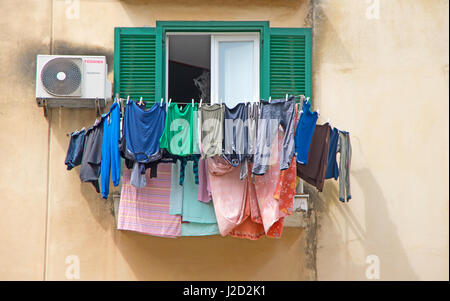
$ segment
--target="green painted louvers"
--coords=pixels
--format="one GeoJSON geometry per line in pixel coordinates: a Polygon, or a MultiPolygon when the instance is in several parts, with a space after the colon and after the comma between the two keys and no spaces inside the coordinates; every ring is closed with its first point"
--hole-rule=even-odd
{"type": "Polygon", "coordinates": [[[114,80],[114,92],[119,94],[123,98],[129,96],[134,99],[144,98],[147,102],[159,101],[161,97],[165,97],[165,69],[164,65],[166,49],[165,38],[167,32],[259,32],[261,40],[260,55],[260,94],[263,99],[284,97],[286,93],[290,94],[311,96],[312,91],[311,84],[311,61],[312,55],[311,34],[311,28],[270,28],[268,21],[157,21],[157,28],[149,27],[130,28],[124,27],[115,29],[114,80]]]}
{"type": "Polygon", "coordinates": [[[284,98],[287,92],[289,94],[311,96],[312,87],[311,86],[311,59],[312,55],[311,50],[311,29],[307,28],[271,28],[270,33],[270,93],[272,98],[284,98]]]}
{"type": "Polygon", "coordinates": [[[141,96],[147,103],[155,101],[156,89],[156,33],[155,28],[116,28],[115,33],[114,77],[114,92],[119,94],[121,98],[126,98],[129,96],[133,99],[140,99],[141,96]]]}

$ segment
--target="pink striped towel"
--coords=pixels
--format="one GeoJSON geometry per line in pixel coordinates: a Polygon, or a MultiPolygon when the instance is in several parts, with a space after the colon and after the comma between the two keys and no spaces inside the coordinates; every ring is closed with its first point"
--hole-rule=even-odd
{"type": "Polygon", "coordinates": [[[181,235],[181,216],[169,215],[169,209],[171,182],[171,163],[162,163],[158,165],[158,176],[155,178],[150,178],[148,173],[146,173],[146,186],[139,189],[130,184],[131,171],[124,167],[123,173],[121,194],[118,217],[118,229],[134,231],[150,235],[168,237],[176,237],[181,235]]]}

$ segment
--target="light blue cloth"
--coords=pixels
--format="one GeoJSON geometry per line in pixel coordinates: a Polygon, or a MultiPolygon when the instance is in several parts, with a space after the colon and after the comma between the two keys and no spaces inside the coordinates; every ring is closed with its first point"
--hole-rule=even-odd
{"type": "Polygon", "coordinates": [[[172,172],[170,204],[169,210],[170,214],[182,214],[182,219],[181,236],[194,236],[215,235],[220,233],[217,222],[213,205],[213,202],[206,203],[198,201],[198,184],[195,184],[195,177],[193,171],[193,162],[188,160],[186,167],[186,173],[183,186],[179,185],[179,171],[180,167],[179,162],[172,165],[172,172]]]}
{"type": "Polygon", "coordinates": [[[186,171],[185,178],[183,186],[182,219],[184,221],[200,223],[217,223],[214,207],[212,202],[206,203],[198,201],[198,184],[195,184],[195,177],[193,171],[193,162],[188,160],[186,167],[186,171]]]}
{"type": "Polygon", "coordinates": [[[172,164],[171,177],[170,203],[169,208],[169,214],[174,215],[181,215],[182,213],[183,186],[179,184],[179,178],[181,161],[177,160],[176,163],[172,164]]]}
{"type": "Polygon", "coordinates": [[[181,226],[181,236],[199,236],[216,235],[220,233],[219,231],[218,224],[216,223],[212,224],[190,223],[182,223],[181,226]]]}

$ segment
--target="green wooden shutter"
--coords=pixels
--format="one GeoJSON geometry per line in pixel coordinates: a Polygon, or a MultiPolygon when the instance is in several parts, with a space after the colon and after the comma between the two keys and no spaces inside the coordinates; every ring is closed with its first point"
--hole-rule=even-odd
{"type": "Polygon", "coordinates": [[[115,28],[115,45],[114,68],[114,94],[118,93],[121,98],[125,98],[129,95],[132,99],[137,100],[142,96],[146,102],[155,102],[155,86],[156,81],[155,77],[156,63],[156,33],[155,28],[143,27],[141,28],[115,28]]]}
{"type": "Polygon", "coordinates": [[[284,98],[287,92],[289,94],[311,96],[312,88],[311,57],[312,57],[311,36],[311,28],[270,28],[270,94],[272,98],[284,98]]]}

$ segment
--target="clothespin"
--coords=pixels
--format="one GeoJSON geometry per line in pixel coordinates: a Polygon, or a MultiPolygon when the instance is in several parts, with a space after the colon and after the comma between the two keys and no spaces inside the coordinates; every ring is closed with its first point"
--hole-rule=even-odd
{"type": "Polygon", "coordinates": [[[161,98],[160,107],[162,107],[162,105],[164,100],[165,99],[161,98]]]}
{"type": "Polygon", "coordinates": [[[201,108],[202,102],[202,98],[200,98],[199,108],[200,106],[201,108]]]}
{"type": "Polygon", "coordinates": [[[286,98],[285,99],[287,103],[288,98],[288,94],[286,94],[286,98]]]}
{"type": "Polygon", "coordinates": [[[271,103],[271,96],[269,96],[269,103],[271,103]]]}
{"type": "Polygon", "coordinates": [[[142,105],[143,103],[143,97],[140,97],[140,100],[139,105],[142,105]]]}
{"type": "Polygon", "coordinates": [[[128,94],[127,99],[127,105],[129,103],[130,97],[128,94]]]}
{"type": "Polygon", "coordinates": [[[194,107],[194,99],[192,99],[192,107],[194,107]]]}
{"type": "Polygon", "coordinates": [[[172,99],[170,97],[168,105],[169,107],[171,104],[172,99]]]}

